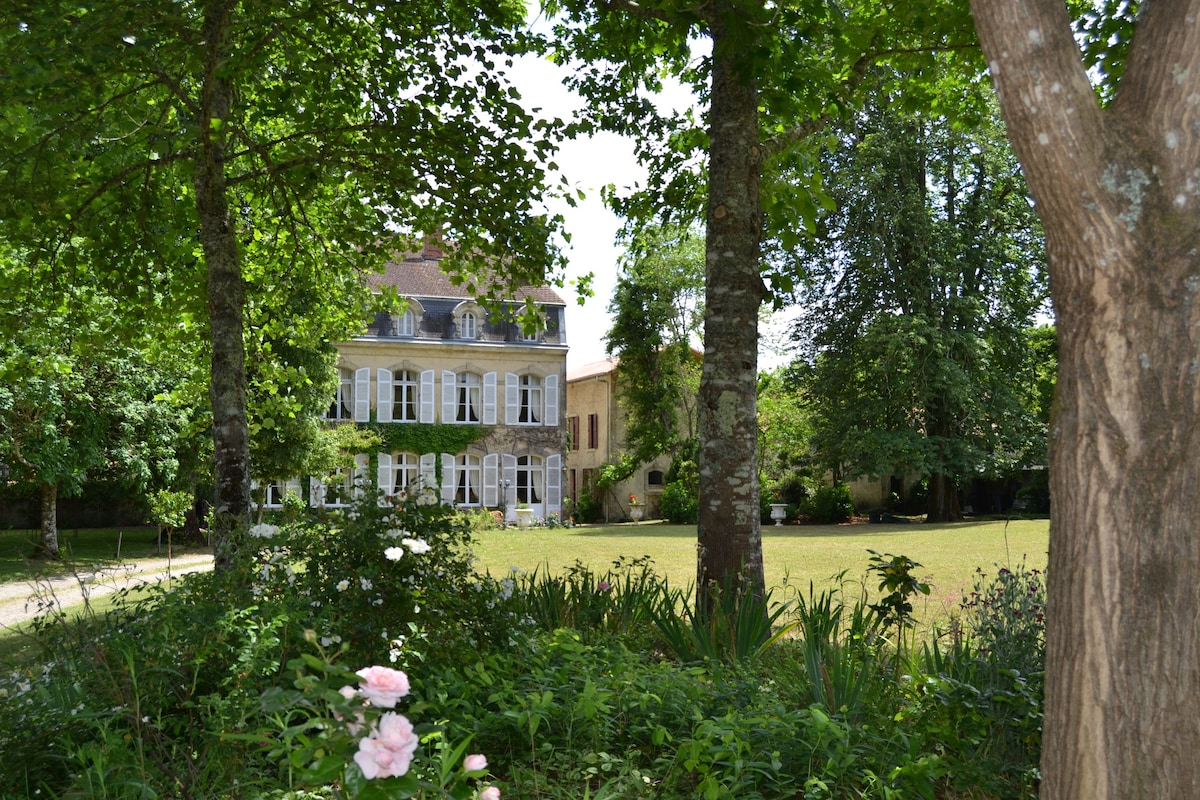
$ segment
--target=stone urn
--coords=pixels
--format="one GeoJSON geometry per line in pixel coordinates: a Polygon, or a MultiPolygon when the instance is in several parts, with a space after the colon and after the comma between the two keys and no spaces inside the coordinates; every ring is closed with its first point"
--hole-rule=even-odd
{"type": "Polygon", "coordinates": [[[643,519],[644,515],[644,505],[641,503],[630,503],[630,518],[636,523],[643,519]]]}
{"type": "Polygon", "coordinates": [[[770,506],[770,516],[776,527],[781,526],[787,515],[787,504],[783,503],[772,503],[770,506]]]}
{"type": "Polygon", "coordinates": [[[516,511],[518,529],[525,530],[531,527],[533,516],[533,509],[528,507],[518,507],[516,511]]]}

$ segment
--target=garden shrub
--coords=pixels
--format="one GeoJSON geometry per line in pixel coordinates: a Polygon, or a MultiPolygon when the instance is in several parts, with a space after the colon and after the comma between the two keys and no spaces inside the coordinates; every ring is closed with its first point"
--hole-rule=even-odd
{"type": "Polygon", "coordinates": [[[659,499],[659,510],[662,518],[673,524],[693,525],[697,523],[699,514],[699,504],[697,492],[690,488],[685,481],[675,481],[666,485],[662,494],[659,499]]]}
{"type": "Polygon", "coordinates": [[[847,521],[851,518],[854,512],[853,501],[849,486],[843,482],[832,486],[824,486],[816,489],[803,505],[803,513],[809,522],[820,524],[829,524],[847,521]]]}

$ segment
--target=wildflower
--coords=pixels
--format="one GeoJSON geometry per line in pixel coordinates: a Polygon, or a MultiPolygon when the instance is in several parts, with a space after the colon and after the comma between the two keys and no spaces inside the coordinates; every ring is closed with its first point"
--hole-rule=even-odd
{"type": "Polygon", "coordinates": [[[602,580],[597,583],[597,592],[606,592],[610,591],[612,587],[610,583],[606,581],[602,580]]]}
{"type": "Polygon", "coordinates": [[[263,523],[254,526],[249,529],[249,534],[257,538],[272,538],[280,532],[280,527],[263,523]]]}
{"type": "Polygon", "coordinates": [[[406,696],[409,692],[409,681],[405,672],[381,666],[373,666],[359,670],[355,673],[361,678],[360,690],[372,705],[379,707],[393,708],[399,698],[406,696]]]}
{"type": "Polygon", "coordinates": [[[463,767],[466,772],[481,772],[487,769],[488,763],[486,757],[481,754],[469,754],[464,759],[463,767]]]}
{"type": "Polygon", "coordinates": [[[384,535],[386,538],[393,539],[398,539],[405,536],[409,531],[402,529],[393,528],[387,530],[384,535]]]}
{"type": "Polygon", "coordinates": [[[407,772],[418,744],[418,738],[414,733],[411,723],[402,715],[388,711],[380,719],[377,725],[373,725],[368,736],[360,740],[358,751],[353,758],[367,779],[404,776],[407,772]]]}
{"type": "Polygon", "coordinates": [[[424,539],[411,538],[404,538],[401,543],[413,554],[423,554],[431,551],[431,547],[424,539]]]}
{"type": "Polygon", "coordinates": [[[335,587],[337,591],[342,592],[346,591],[349,586],[349,580],[343,579],[337,583],[335,587]]]}
{"type": "Polygon", "coordinates": [[[385,549],[384,554],[387,559],[394,562],[401,560],[405,552],[402,547],[393,546],[385,549]]]}
{"type": "Polygon", "coordinates": [[[368,578],[364,577],[360,577],[360,585],[363,591],[369,591],[373,585],[372,581],[368,578]]]}

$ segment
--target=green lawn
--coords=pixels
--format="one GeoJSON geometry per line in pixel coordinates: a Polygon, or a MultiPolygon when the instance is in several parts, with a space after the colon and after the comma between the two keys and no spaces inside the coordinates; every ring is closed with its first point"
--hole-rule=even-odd
{"type": "MultiPolygon", "coordinates": [[[[116,561],[119,547],[121,560],[132,560],[167,557],[166,547],[159,548],[157,544],[157,527],[131,527],[127,528],[85,529],[65,529],[59,531],[59,543],[64,559],[60,562],[29,560],[39,536],[37,531],[16,529],[0,530],[0,583],[45,575],[67,574],[72,570],[84,569],[116,561]]],[[[172,554],[179,555],[186,551],[174,546],[172,554]]]]}
{"type": "MultiPolygon", "coordinates": [[[[785,581],[806,591],[810,580],[819,587],[831,585],[831,577],[845,569],[847,580],[864,579],[871,549],[883,553],[902,554],[922,564],[917,576],[932,584],[932,593],[916,611],[924,619],[938,618],[956,606],[964,588],[970,588],[976,567],[994,575],[998,565],[1012,567],[1024,560],[1028,566],[1044,570],[1046,562],[1049,520],[971,521],[949,524],[788,526],[763,528],[764,567],[768,586],[781,586],[785,581]]],[[[493,530],[476,535],[475,548],[481,567],[498,576],[516,567],[527,572],[537,568],[559,571],[579,561],[595,569],[607,569],[615,558],[650,555],[657,571],[682,588],[695,580],[696,528],[655,523],[602,526],[580,526],[572,529],[493,530]]]]}

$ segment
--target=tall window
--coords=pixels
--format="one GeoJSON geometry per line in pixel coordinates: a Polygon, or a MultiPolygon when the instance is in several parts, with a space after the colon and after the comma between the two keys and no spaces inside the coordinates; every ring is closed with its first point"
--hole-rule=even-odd
{"type": "Polygon", "coordinates": [[[479,505],[482,488],[482,465],[481,456],[465,454],[455,457],[455,503],[461,505],[479,505]]]}
{"type": "Polygon", "coordinates": [[[419,377],[417,373],[409,370],[398,370],[393,373],[394,381],[392,420],[398,422],[418,422],[418,395],[419,377]]]}
{"type": "Polygon", "coordinates": [[[598,414],[588,414],[588,449],[594,449],[598,448],[599,436],[598,414]]]}
{"type": "Polygon", "coordinates": [[[534,456],[521,456],[517,458],[516,482],[517,480],[516,492],[517,502],[534,504],[542,502],[543,492],[543,480],[544,472],[542,458],[534,456]]]}
{"type": "Polygon", "coordinates": [[[576,451],[580,449],[582,444],[580,437],[579,416],[572,416],[568,418],[568,435],[569,439],[568,444],[572,451],[576,451]]]}
{"type": "Polygon", "coordinates": [[[539,378],[529,375],[522,375],[519,380],[519,423],[540,424],[542,415],[542,385],[539,378]]]}
{"type": "Polygon", "coordinates": [[[467,339],[473,339],[477,338],[478,331],[477,320],[475,314],[469,311],[462,314],[460,320],[460,338],[467,339]]]}
{"type": "Polygon", "coordinates": [[[408,493],[412,487],[417,486],[419,473],[419,460],[415,454],[404,452],[392,454],[390,485],[383,488],[385,494],[394,496],[408,493]]]}
{"type": "Polygon", "coordinates": [[[480,376],[473,373],[466,372],[457,374],[456,380],[457,392],[455,421],[462,422],[479,423],[482,404],[482,384],[480,376]]]}
{"type": "Polygon", "coordinates": [[[339,382],[335,398],[328,411],[327,418],[337,420],[349,420],[353,418],[353,386],[354,376],[351,370],[339,370],[339,382]]]}
{"type": "Polygon", "coordinates": [[[406,310],[403,315],[397,318],[393,318],[393,335],[404,337],[411,337],[415,335],[415,314],[410,310],[406,310]]]}

